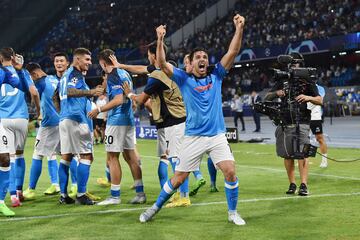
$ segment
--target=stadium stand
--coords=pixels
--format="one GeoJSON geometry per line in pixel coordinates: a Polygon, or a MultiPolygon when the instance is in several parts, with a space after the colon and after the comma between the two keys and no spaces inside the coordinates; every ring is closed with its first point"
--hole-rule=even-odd
{"type": "MultiPolygon", "coordinates": [[[[318,1],[291,1],[287,0],[273,1],[268,1],[254,0],[252,1],[240,0],[235,4],[235,11],[241,12],[246,18],[247,23],[249,27],[245,28],[243,43],[243,48],[250,48],[264,46],[276,45],[308,39],[320,38],[360,31],[360,2],[348,0],[342,1],[326,1],[322,0],[318,1]]],[[[223,19],[217,19],[213,25],[199,32],[192,37],[183,41],[182,45],[173,56],[182,59],[184,55],[191,49],[201,43],[205,48],[209,49],[211,55],[218,56],[222,54],[230,39],[223,36],[232,36],[233,28],[231,21],[231,13],[223,19]]]]}

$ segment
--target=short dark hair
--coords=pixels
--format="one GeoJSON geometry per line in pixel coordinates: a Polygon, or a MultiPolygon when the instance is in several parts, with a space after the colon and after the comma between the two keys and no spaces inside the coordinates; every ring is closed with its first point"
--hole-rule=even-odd
{"type": "Polygon", "coordinates": [[[202,51],[206,53],[207,55],[207,50],[205,48],[201,47],[197,47],[195,48],[191,51],[189,56],[190,60],[191,63],[193,60],[193,58],[196,52],[202,51]]]}
{"type": "Polygon", "coordinates": [[[11,57],[15,56],[15,51],[10,47],[5,47],[0,50],[0,54],[4,60],[9,61],[11,60],[11,57]]]}
{"type": "Polygon", "coordinates": [[[41,69],[41,67],[38,63],[32,62],[28,63],[26,66],[26,68],[31,74],[34,70],[41,69]]]}
{"type": "MultiPolygon", "coordinates": [[[[148,45],[148,51],[156,56],[157,43],[158,42],[154,41],[148,45]]],[[[168,49],[168,47],[164,44],[163,43],[165,54],[166,55],[167,55],[168,49]]]]}
{"type": "Polygon", "coordinates": [[[109,49],[105,49],[101,51],[98,55],[98,59],[101,60],[105,61],[105,63],[109,65],[113,65],[112,62],[109,57],[112,55],[116,54],[115,53],[113,50],[109,49]]]}
{"type": "Polygon", "coordinates": [[[88,49],[84,48],[78,48],[74,50],[73,54],[74,56],[79,55],[91,55],[91,53],[88,49]]]}
{"type": "Polygon", "coordinates": [[[65,57],[66,61],[70,62],[69,61],[69,58],[67,54],[64,52],[58,52],[53,55],[53,59],[54,61],[56,57],[65,57]]]}

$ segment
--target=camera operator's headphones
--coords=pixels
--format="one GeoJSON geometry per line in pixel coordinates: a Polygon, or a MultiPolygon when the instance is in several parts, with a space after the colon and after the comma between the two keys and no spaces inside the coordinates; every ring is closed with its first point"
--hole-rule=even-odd
{"type": "Polygon", "coordinates": [[[305,64],[303,55],[298,52],[293,52],[289,54],[293,59],[300,60],[300,67],[305,67],[305,64]]]}

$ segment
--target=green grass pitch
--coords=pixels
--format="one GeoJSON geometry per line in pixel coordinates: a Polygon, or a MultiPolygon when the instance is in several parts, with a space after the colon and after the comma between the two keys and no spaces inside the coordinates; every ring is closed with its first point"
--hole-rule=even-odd
{"type": "MultiPolygon", "coordinates": [[[[184,208],[164,209],[150,222],[145,224],[139,223],[138,218],[143,209],[153,204],[160,190],[157,174],[156,142],[149,140],[138,140],[138,149],[142,157],[143,178],[148,201],[145,205],[131,205],[126,203],[134,196],[134,190],[130,189],[132,178],[126,163],[122,159],[123,179],[121,184],[122,202],[119,206],[66,206],[58,204],[58,196],[46,196],[41,193],[49,186],[49,180],[46,161],[44,161],[42,175],[38,183],[36,200],[24,202],[22,207],[14,209],[17,217],[11,218],[0,217],[0,239],[151,239],[220,239],[224,240],[235,239],[360,239],[360,162],[346,163],[336,163],[330,161],[328,169],[319,169],[321,157],[311,158],[309,182],[310,197],[289,196],[285,194],[288,184],[282,160],[275,156],[275,145],[249,144],[245,143],[231,144],[236,161],[237,174],[240,181],[240,192],[238,210],[247,222],[246,226],[237,226],[227,222],[227,209],[222,175],[219,171],[217,184],[220,193],[210,193],[206,161],[202,162],[201,169],[207,183],[196,196],[191,198],[192,206],[184,208]]],[[[96,145],[95,150],[95,160],[92,166],[88,189],[92,193],[104,198],[109,195],[109,190],[96,185],[96,178],[104,176],[105,156],[104,145],[96,145]]],[[[339,149],[329,148],[329,156],[340,159],[359,158],[360,149],[339,149]]],[[[25,152],[27,166],[24,189],[27,187],[34,142],[34,138],[29,138],[25,152]]],[[[194,181],[194,176],[190,175],[190,186],[194,181]]],[[[9,205],[9,196],[6,201],[9,205]]]]}

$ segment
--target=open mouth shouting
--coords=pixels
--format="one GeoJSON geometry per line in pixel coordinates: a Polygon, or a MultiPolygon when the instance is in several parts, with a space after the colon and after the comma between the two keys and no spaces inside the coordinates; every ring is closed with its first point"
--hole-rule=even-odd
{"type": "Polygon", "coordinates": [[[204,73],[205,71],[205,74],[207,70],[205,62],[199,62],[198,66],[199,68],[199,72],[204,73]]]}

